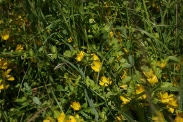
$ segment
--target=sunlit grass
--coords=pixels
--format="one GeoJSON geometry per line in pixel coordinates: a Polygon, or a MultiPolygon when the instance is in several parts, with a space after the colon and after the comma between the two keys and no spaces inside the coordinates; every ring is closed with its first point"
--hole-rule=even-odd
{"type": "Polygon", "coordinates": [[[29,0],[19,1],[1,1],[0,6],[1,15],[0,22],[0,42],[1,46],[0,61],[0,121],[15,122],[29,122],[33,121],[54,122],[82,122],[86,121],[107,122],[120,121],[129,122],[179,122],[183,121],[182,108],[183,89],[182,70],[182,27],[180,23],[182,20],[182,8],[180,0],[175,1],[155,0],[149,1],[145,0],[125,1],[118,0],[112,1],[82,1],[78,0],[62,1],[56,0],[52,1],[46,0],[37,0],[33,1],[29,0]]]}

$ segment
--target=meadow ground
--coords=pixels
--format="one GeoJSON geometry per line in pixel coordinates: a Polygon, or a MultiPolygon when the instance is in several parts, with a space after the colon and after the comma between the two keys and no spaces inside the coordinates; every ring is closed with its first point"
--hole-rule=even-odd
{"type": "Polygon", "coordinates": [[[0,101],[0,121],[3,122],[102,122],[183,122],[183,66],[183,11],[182,0],[89,0],[0,0],[0,101]]]}

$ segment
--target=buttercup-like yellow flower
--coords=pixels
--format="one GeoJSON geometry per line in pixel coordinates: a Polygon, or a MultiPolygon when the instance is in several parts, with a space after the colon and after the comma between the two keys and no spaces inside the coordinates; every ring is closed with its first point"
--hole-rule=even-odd
{"type": "Polygon", "coordinates": [[[127,84],[123,84],[119,86],[121,88],[127,90],[128,86],[127,84]]]}
{"type": "Polygon", "coordinates": [[[107,78],[104,76],[103,75],[99,83],[101,86],[107,86],[112,84],[112,81],[108,78],[107,78]]]}
{"type": "Polygon", "coordinates": [[[173,94],[169,95],[168,96],[168,92],[163,92],[165,93],[161,92],[159,94],[159,98],[161,102],[165,104],[169,103],[170,99],[172,99],[173,98],[173,94]]]}
{"type": "Polygon", "coordinates": [[[73,110],[77,111],[81,109],[81,106],[79,102],[72,102],[72,104],[70,105],[73,109],[73,110]]]}
{"type": "Polygon", "coordinates": [[[149,83],[153,85],[158,82],[158,80],[156,76],[157,75],[153,75],[152,77],[147,79],[149,83]]]}
{"type": "Polygon", "coordinates": [[[183,122],[183,113],[181,112],[176,112],[176,116],[174,122],[183,122]]]}
{"type": "Polygon", "coordinates": [[[111,30],[109,34],[110,36],[110,38],[114,36],[114,34],[111,30]]]}
{"type": "Polygon", "coordinates": [[[167,109],[172,113],[174,113],[175,109],[178,108],[177,99],[176,100],[173,94],[168,95],[168,93],[166,92],[162,93],[162,91],[159,95],[159,98],[162,103],[166,104],[167,109]]]}
{"type": "Polygon", "coordinates": [[[161,61],[163,62],[157,61],[157,67],[158,65],[161,69],[165,68],[165,67],[167,63],[166,61],[161,61]]]}
{"type": "Polygon", "coordinates": [[[54,121],[51,117],[47,117],[43,122],[54,122],[54,121]]]}
{"type": "Polygon", "coordinates": [[[69,116],[69,120],[66,120],[66,122],[77,122],[75,118],[73,117],[75,116],[69,116]]]}
{"type": "Polygon", "coordinates": [[[80,51],[79,55],[78,53],[76,59],[78,62],[82,60],[85,54],[83,51],[80,51]]]}
{"type": "Polygon", "coordinates": [[[76,113],[75,118],[77,121],[78,122],[84,122],[83,118],[82,118],[77,114],[76,113]]]}
{"type": "Polygon", "coordinates": [[[7,69],[8,65],[8,61],[6,59],[2,58],[0,58],[0,68],[3,69],[7,69]]]}
{"type": "MultiPolygon", "coordinates": [[[[136,91],[135,91],[137,95],[142,93],[146,91],[145,90],[143,86],[139,84],[137,84],[136,89],[136,91]]],[[[145,99],[147,97],[146,94],[144,94],[140,96],[140,99],[145,99]]]]}
{"type": "Polygon", "coordinates": [[[122,101],[124,105],[129,103],[131,99],[123,97],[124,96],[120,96],[120,100],[122,101]]]}
{"type": "Polygon", "coordinates": [[[115,118],[115,122],[123,122],[125,119],[123,115],[120,115],[115,118]]]}
{"type": "Polygon", "coordinates": [[[150,71],[143,72],[146,77],[149,78],[150,78],[154,75],[152,69],[148,70],[150,71]]]}
{"type": "Polygon", "coordinates": [[[175,109],[179,107],[178,106],[177,101],[174,97],[170,99],[168,105],[166,106],[171,113],[174,113],[175,109]]]}
{"type": "Polygon", "coordinates": [[[125,69],[122,76],[121,75],[121,79],[123,79],[124,80],[127,76],[127,71],[129,70],[125,69]]]}
{"type": "Polygon", "coordinates": [[[92,54],[91,54],[94,61],[99,60],[100,60],[98,56],[94,53],[92,54]]]}
{"type": "Polygon", "coordinates": [[[1,38],[4,40],[8,40],[9,38],[9,32],[4,30],[1,35],[1,38]]]}
{"type": "Polygon", "coordinates": [[[152,119],[154,122],[165,122],[165,120],[163,114],[160,112],[156,111],[156,116],[153,116],[152,119]]]}
{"type": "Polygon", "coordinates": [[[8,85],[4,86],[4,82],[3,84],[2,79],[0,79],[0,93],[1,91],[1,90],[6,89],[10,86],[8,85]]]}
{"type": "Polygon", "coordinates": [[[91,67],[95,72],[99,72],[101,68],[102,64],[100,61],[93,61],[91,67]]]}
{"type": "Polygon", "coordinates": [[[73,41],[71,36],[69,39],[68,37],[68,42],[72,42],[73,41]]]}
{"type": "Polygon", "coordinates": [[[22,51],[23,49],[23,45],[19,44],[16,46],[15,52],[16,51],[22,51]]]}
{"type": "Polygon", "coordinates": [[[11,69],[7,69],[9,70],[4,71],[2,75],[3,77],[4,78],[9,81],[14,81],[15,80],[13,76],[8,74],[13,70],[11,69]]]}
{"type": "Polygon", "coordinates": [[[65,115],[63,111],[57,118],[58,122],[65,122],[65,115]]]}

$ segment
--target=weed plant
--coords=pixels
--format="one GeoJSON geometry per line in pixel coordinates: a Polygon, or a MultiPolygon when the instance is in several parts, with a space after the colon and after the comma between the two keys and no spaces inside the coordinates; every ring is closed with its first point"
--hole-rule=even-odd
{"type": "Polygon", "coordinates": [[[0,0],[0,101],[0,121],[5,122],[106,122],[183,122],[183,66],[183,23],[183,0],[84,0],[0,0]]]}

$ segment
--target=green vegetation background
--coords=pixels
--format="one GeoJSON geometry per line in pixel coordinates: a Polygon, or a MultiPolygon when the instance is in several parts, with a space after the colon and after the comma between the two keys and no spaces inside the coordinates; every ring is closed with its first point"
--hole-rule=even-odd
{"type": "Polygon", "coordinates": [[[173,121],[178,122],[183,121],[182,109],[183,94],[182,63],[183,59],[182,55],[183,51],[183,0],[89,0],[0,0],[0,35],[1,33],[0,45],[0,121],[7,122],[27,122],[36,121],[53,122],[55,121],[62,122],[59,118],[64,118],[63,122],[87,121],[105,122],[120,121],[156,122],[173,121]],[[64,113],[65,118],[60,114],[64,113]]]}

